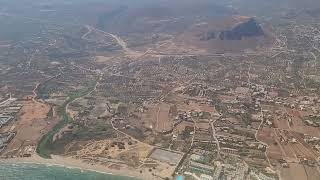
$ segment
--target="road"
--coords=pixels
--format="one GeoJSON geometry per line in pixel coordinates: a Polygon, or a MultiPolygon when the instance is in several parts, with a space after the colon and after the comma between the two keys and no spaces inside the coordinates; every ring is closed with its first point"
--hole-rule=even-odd
{"type": "Polygon", "coordinates": [[[216,121],[211,121],[210,123],[212,131],[212,137],[215,139],[217,147],[217,157],[219,160],[220,156],[220,145],[218,140],[216,136],[215,128],[214,127],[214,122],[216,121]]]}
{"type": "MultiPolygon", "coordinates": [[[[71,103],[78,99],[82,98],[91,94],[95,91],[96,91],[97,87],[99,83],[98,80],[95,84],[94,88],[89,92],[83,96],[80,96],[67,103],[65,107],[65,110],[68,114],[69,112],[68,107],[70,103],[71,103]]],[[[101,80],[102,76],[101,78],[101,75],[99,80],[101,80]]]]}
{"type": "Polygon", "coordinates": [[[11,98],[11,96],[10,94],[10,98],[9,98],[4,101],[0,103],[0,107],[7,105],[8,103],[12,103],[11,102],[16,100],[16,98],[11,98]]]}
{"type": "Polygon", "coordinates": [[[269,146],[267,143],[263,142],[258,139],[258,133],[262,126],[264,121],[264,116],[263,111],[261,106],[260,111],[261,122],[260,125],[258,127],[257,132],[256,130],[255,137],[256,141],[257,141],[265,146],[266,146],[266,148],[265,155],[270,167],[272,167],[270,160],[267,154],[267,150],[269,146]]]}
{"type": "Polygon", "coordinates": [[[37,92],[37,90],[41,84],[45,83],[51,80],[60,76],[62,74],[60,73],[54,76],[50,77],[44,81],[40,83],[37,83],[35,87],[32,92],[33,92],[33,94],[32,101],[36,103],[42,103],[36,100],[36,99],[38,95],[37,92]]]}
{"type": "Polygon", "coordinates": [[[251,75],[252,63],[250,63],[249,68],[247,73],[248,77],[248,84],[251,84],[251,75]]]}
{"type": "Polygon", "coordinates": [[[122,39],[118,36],[114,34],[108,33],[111,37],[115,39],[117,42],[122,48],[126,53],[126,54],[131,55],[132,55],[136,56],[142,54],[140,53],[139,53],[135,51],[134,51],[127,47],[127,43],[122,39]]]}
{"type": "Polygon", "coordinates": [[[113,123],[113,118],[111,121],[112,128],[117,132],[124,135],[125,136],[131,138],[133,140],[145,145],[149,147],[154,147],[154,146],[147,144],[139,140],[128,134],[121,131],[117,128],[115,127],[113,123]]]}
{"type": "Polygon", "coordinates": [[[90,34],[92,31],[92,30],[91,26],[86,25],[85,27],[88,29],[88,32],[83,35],[82,35],[81,39],[85,40],[89,41],[87,40],[90,40],[85,37],[90,34]]]}
{"type": "Polygon", "coordinates": [[[161,108],[161,106],[159,106],[158,109],[156,117],[156,125],[155,130],[158,130],[159,128],[159,116],[161,108]]]}
{"type": "MultiPolygon", "coordinates": [[[[93,30],[94,30],[104,35],[105,36],[110,37],[110,36],[117,41],[118,44],[120,45],[127,55],[138,56],[144,53],[137,52],[127,47],[127,43],[120,37],[117,35],[110,33],[104,31],[93,27],[88,25],[85,26],[89,29],[89,30],[90,31],[85,34],[86,35],[93,30]]],[[[83,37],[85,37],[84,35],[83,37]]]]}
{"type": "Polygon", "coordinates": [[[192,118],[192,120],[194,123],[194,128],[193,135],[190,147],[190,149],[193,147],[195,135],[196,133],[196,120],[195,122],[192,118]]]}

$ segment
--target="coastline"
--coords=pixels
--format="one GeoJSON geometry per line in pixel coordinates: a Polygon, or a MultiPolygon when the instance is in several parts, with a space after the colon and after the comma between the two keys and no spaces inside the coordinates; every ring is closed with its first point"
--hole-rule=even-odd
{"type": "Polygon", "coordinates": [[[30,157],[22,158],[24,157],[12,158],[4,159],[0,159],[0,163],[12,163],[17,164],[21,163],[26,164],[33,164],[51,166],[57,166],[64,167],[72,169],[77,169],[99,173],[108,175],[121,176],[138,179],[144,180],[145,179],[154,179],[154,180],[158,179],[158,178],[147,172],[140,173],[131,169],[126,168],[122,168],[118,170],[109,168],[100,164],[91,164],[84,162],[80,159],[75,159],[75,158],[52,155],[52,159],[45,159],[35,154],[30,157]]]}

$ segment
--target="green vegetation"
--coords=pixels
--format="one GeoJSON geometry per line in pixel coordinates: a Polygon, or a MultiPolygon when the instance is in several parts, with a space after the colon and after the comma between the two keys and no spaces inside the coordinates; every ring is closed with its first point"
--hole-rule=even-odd
{"type": "Polygon", "coordinates": [[[57,124],[55,125],[51,131],[42,137],[37,147],[36,151],[39,155],[40,156],[44,158],[51,158],[50,154],[51,154],[50,150],[52,145],[53,136],[60,131],[61,127],[62,128],[71,120],[66,111],[66,109],[67,105],[76,99],[86,95],[94,89],[96,82],[89,84],[89,87],[79,90],[68,95],[68,99],[63,103],[63,105],[58,108],[58,112],[61,117],[62,120],[57,124]]]}
{"type": "Polygon", "coordinates": [[[252,120],[251,115],[252,114],[246,113],[242,114],[241,113],[241,118],[243,122],[244,122],[246,126],[251,125],[252,120]]]}
{"type": "Polygon", "coordinates": [[[293,74],[293,79],[296,81],[294,82],[296,87],[298,87],[302,86],[302,81],[304,81],[302,76],[301,75],[301,71],[303,64],[306,61],[302,58],[297,58],[293,60],[293,66],[292,64],[293,69],[292,76],[293,74]]]}
{"type": "Polygon", "coordinates": [[[53,116],[53,108],[52,106],[47,114],[47,116],[48,118],[52,118],[53,116]]]}
{"type": "Polygon", "coordinates": [[[317,123],[320,124],[320,117],[315,116],[315,117],[306,118],[303,120],[309,120],[313,122],[313,123],[317,123]]]}

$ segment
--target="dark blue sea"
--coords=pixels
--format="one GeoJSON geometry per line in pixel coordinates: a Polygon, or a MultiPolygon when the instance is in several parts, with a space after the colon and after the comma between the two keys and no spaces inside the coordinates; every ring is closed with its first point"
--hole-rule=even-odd
{"type": "Polygon", "coordinates": [[[0,180],[138,180],[130,177],[111,175],[78,169],[58,166],[53,166],[33,164],[21,163],[12,164],[8,163],[0,163],[0,180]]]}

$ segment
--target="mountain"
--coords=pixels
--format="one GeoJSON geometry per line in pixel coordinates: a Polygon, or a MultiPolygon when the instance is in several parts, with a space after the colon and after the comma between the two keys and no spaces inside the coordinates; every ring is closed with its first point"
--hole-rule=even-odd
{"type": "Polygon", "coordinates": [[[176,38],[176,42],[181,46],[188,46],[191,48],[203,49],[209,52],[213,53],[218,52],[218,53],[229,52],[242,52],[250,49],[251,50],[258,48],[266,48],[273,44],[274,39],[272,34],[266,26],[262,26],[255,18],[246,16],[236,15],[227,17],[217,18],[207,21],[203,21],[192,25],[176,38]]]}
{"type": "Polygon", "coordinates": [[[237,25],[231,29],[229,30],[222,31],[219,36],[220,40],[240,40],[243,38],[254,37],[263,36],[264,34],[264,32],[262,28],[257,22],[254,18],[249,18],[248,20],[237,25]]]}

